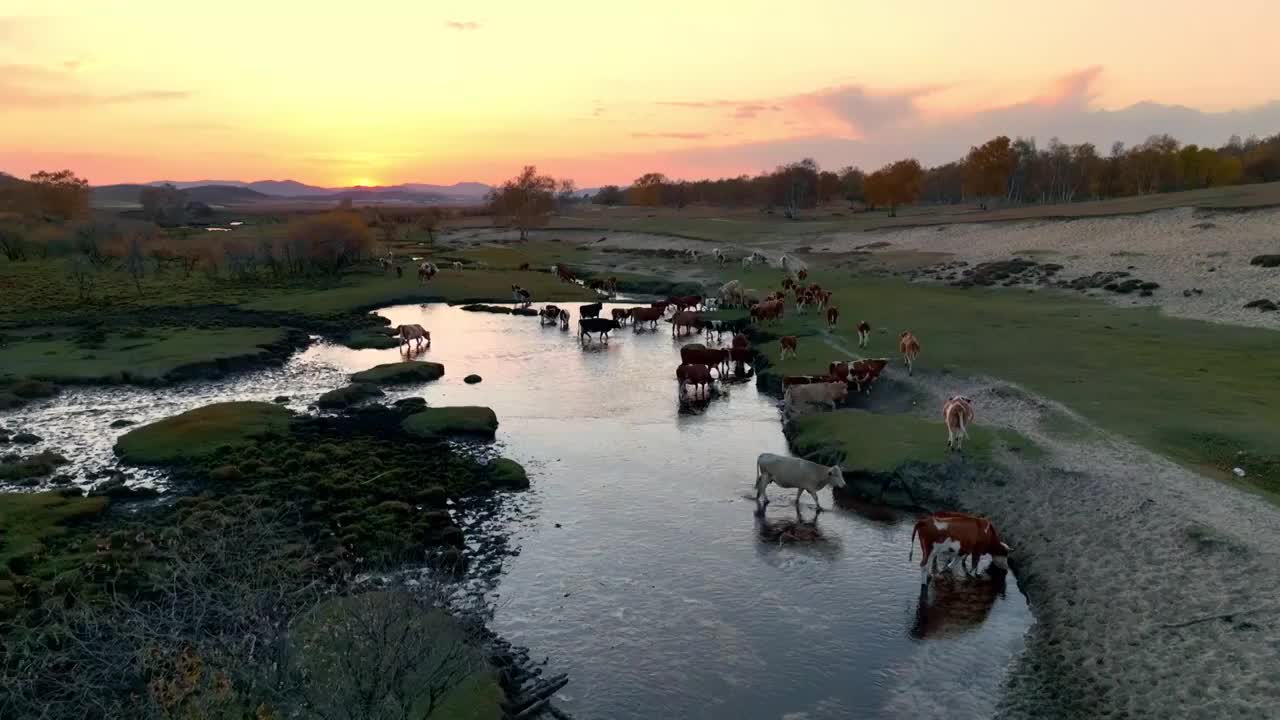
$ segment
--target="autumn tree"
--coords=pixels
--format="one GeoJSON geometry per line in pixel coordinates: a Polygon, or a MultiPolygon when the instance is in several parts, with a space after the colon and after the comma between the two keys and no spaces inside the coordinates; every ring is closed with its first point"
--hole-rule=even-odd
{"type": "Polygon", "coordinates": [[[661,173],[646,173],[635,180],[626,193],[628,204],[642,206],[655,207],[662,202],[663,188],[669,182],[666,176],[661,173]]]}
{"type": "Polygon", "coordinates": [[[979,146],[972,147],[964,162],[964,186],[968,194],[979,199],[981,208],[985,210],[990,200],[1005,195],[1010,177],[1017,163],[1017,158],[1012,149],[1010,139],[1006,136],[999,136],[979,146]]]}
{"type": "Polygon", "coordinates": [[[488,199],[490,210],[496,220],[519,230],[521,240],[527,240],[529,229],[545,224],[554,204],[554,196],[557,186],[556,180],[550,176],[538,174],[535,166],[526,166],[519,175],[490,192],[488,199]]]}
{"type": "Polygon", "coordinates": [[[817,187],[818,199],[819,204],[825,204],[838,197],[841,193],[841,184],[839,175],[833,172],[827,171],[821,171],[818,175],[817,187]]]}
{"type": "Polygon", "coordinates": [[[86,215],[89,207],[89,186],[87,180],[76,176],[70,169],[55,172],[41,171],[31,175],[25,205],[26,214],[54,220],[67,220],[86,215]]]}
{"type": "Polygon", "coordinates": [[[843,197],[852,204],[865,201],[864,186],[866,175],[862,170],[854,166],[846,166],[839,171],[839,180],[843,197]]]}
{"type": "Polygon", "coordinates": [[[899,205],[912,203],[919,197],[924,173],[920,163],[913,158],[895,162],[878,170],[866,178],[865,189],[868,202],[874,206],[888,206],[890,217],[896,217],[896,210],[899,205]]]}
{"type": "Polygon", "coordinates": [[[344,269],[367,254],[372,246],[372,239],[365,221],[355,212],[332,211],[294,221],[288,229],[288,240],[302,251],[306,262],[317,271],[336,276],[344,269]]]}

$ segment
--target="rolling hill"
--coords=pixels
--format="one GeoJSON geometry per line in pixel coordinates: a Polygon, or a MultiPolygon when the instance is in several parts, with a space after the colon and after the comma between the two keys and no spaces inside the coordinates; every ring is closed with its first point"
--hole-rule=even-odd
{"type": "MultiPolygon", "coordinates": [[[[185,188],[189,199],[211,205],[227,205],[248,204],[268,200],[269,196],[248,188],[231,185],[199,185],[185,188]]],[[[137,204],[140,192],[147,186],[139,184],[119,184],[91,188],[91,203],[102,205],[137,204]]]]}

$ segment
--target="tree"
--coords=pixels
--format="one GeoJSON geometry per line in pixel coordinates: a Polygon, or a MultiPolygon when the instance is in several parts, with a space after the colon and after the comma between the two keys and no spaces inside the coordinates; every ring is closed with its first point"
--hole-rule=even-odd
{"type": "Polygon", "coordinates": [[[918,161],[913,158],[895,162],[878,170],[866,179],[866,192],[868,200],[872,205],[889,207],[889,217],[896,217],[897,206],[914,202],[919,196],[924,172],[918,161]]]}
{"type": "Polygon", "coordinates": [[[519,230],[521,240],[527,240],[529,229],[545,224],[554,204],[553,195],[557,186],[556,180],[549,176],[538,174],[535,166],[525,166],[522,173],[490,192],[488,199],[490,211],[496,220],[519,230]]]}
{"type": "Polygon", "coordinates": [[[616,185],[607,185],[600,188],[592,199],[592,203],[610,206],[622,205],[625,201],[624,194],[620,187],[616,185]]]}
{"type": "Polygon", "coordinates": [[[15,229],[0,227],[0,250],[9,261],[15,262],[27,259],[27,241],[24,233],[15,229]]]}
{"type": "Polygon", "coordinates": [[[843,196],[851,205],[865,200],[864,190],[865,174],[862,170],[854,166],[846,166],[839,171],[839,179],[843,196]]]}
{"type": "Polygon", "coordinates": [[[827,171],[821,171],[818,176],[817,186],[818,204],[826,204],[840,195],[842,187],[839,175],[833,172],[827,171]]]}
{"type": "Polygon", "coordinates": [[[797,162],[778,167],[771,176],[772,194],[772,201],[783,206],[785,216],[789,219],[798,219],[801,208],[813,208],[817,200],[818,190],[819,169],[817,163],[810,157],[797,162]]]}
{"type": "Polygon", "coordinates": [[[145,256],[140,233],[134,232],[128,236],[124,256],[124,266],[135,284],[136,291],[141,297],[141,282],[145,273],[145,256]]]}
{"type": "Polygon", "coordinates": [[[627,203],[640,206],[656,207],[662,202],[663,188],[669,182],[666,176],[660,173],[646,173],[634,181],[632,185],[627,191],[627,203]]]}
{"type": "Polygon", "coordinates": [[[575,201],[575,194],[577,190],[575,182],[571,179],[566,178],[560,180],[558,184],[556,198],[558,206],[563,208],[575,201]]]}
{"type": "Polygon", "coordinates": [[[86,215],[89,207],[89,186],[87,180],[76,176],[70,169],[55,172],[41,171],[30,176],[29,200],[26,204],[28,214],[56,220],[68,220],[86,215]]]}
{"type": "Polygon", "coordinates": [[[999,136],[980,146],[972,147],[964,162],[964,186],[967,194],[980,199],[980,209],[987,209],[989,200],[1006,194],[1010,178],[1017,164],[1018,158],[1012,148],[1010,139],[1006,136],[999,136]]]}
{"type": "Polygon", "coordinates": [[[187,204],[187,193],[171,184],[167,184],[159,187],[151,186],[143,188],[139,193],[139,199],[144,215],[149,219],[163,226],[175,226],[185,224],[185,211],[187,204]]]}
{"type": "Polygon", "coordinates": [[[288,229],[288,239],[302,251],[300,261],[308,262],[313,268],[323,273],[337,276],[345,268],[364,256],[372,248],[372,238],[364,221],[356,212],[332,211],[293,222],[288,229]]]}

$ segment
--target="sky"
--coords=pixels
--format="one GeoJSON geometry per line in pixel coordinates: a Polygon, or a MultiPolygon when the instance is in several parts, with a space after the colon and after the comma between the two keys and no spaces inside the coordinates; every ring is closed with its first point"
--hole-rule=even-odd
{"type": "Polygon", "coordinates": [[[1280,52],[1275,52],[1280,5],[1276,0],[1110,0],[1067,3],[917,0],[913,2],[712,0],[644,2],[377,0],[349,3],[220,0],[216,3],[0,0],[0,171],[22,176],[41,169],[71,168],[94,184],[155,181],[292,179],[319,185],[500,182],[528,164],[584,187],[626,183],[648,171],[686,179],[753,173],[808,156],[831,170],[850,164],[870,169],[907,156],[931,165],[959,158],[973,145],[1000,134],[1109,145],[1167,132],[1186,142],[1220,145],[1231,135],[1280,133],[1280,52]]]}

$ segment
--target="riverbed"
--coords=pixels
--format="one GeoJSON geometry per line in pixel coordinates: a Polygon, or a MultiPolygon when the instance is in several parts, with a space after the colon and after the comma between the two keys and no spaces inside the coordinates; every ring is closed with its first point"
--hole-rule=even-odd
{"type": "MultiPolygon", "coordinates": [[[[817,515],[810,499],[801,502],[799,523],[791,495],[772,488],[773,503],[763,521],[754,515],[754,460],[760,452],[786,453],[776,400],[757,391],[754,382],[723,383],[709,403],[680,402],[674,378],[680,344],[663,323],[657,332],[615,331],[609,343],[580,344],[574,333],[540,325],[538,319],[466,312],[451,307],[406,305],[378,311],[394,324],[418,322],[431,331],[434,345],[419,357],[446,365],[446,377],[432,384],[397,389],[390,398],[419,394],[432,405],[488,405],[501,419],[497,442],[503,453],[528,467],[533,490],[505,499],[499,512],[511,549],[495,577],[472,581],[492,604],[492,628],[572,678],[556,704],[580,718],[887,718],[945,709],[951,718],[990,718],[1007,671],[1033,618],[1011,575],[1006,581],[946,579],[922,601],[917,564],[908,560],[911,516],[821,496],[831,511],[817,515]],[[483,376],[479,385],[462,382],[470,372],[483,376]]],[[[35,432],[50,446],[75,453],[80,471],[111,463],[110,446],[122,429],[108,429],[115,418],[144,422],[221,400],[270,400],[283,394],[292,408],[303,412],[323,392],[344,383],[346,374],[400,357],[397,350],[353,350],[320,342],[278,368],[163,389],[78,388],[5,417],[4,424],[35,432]]]]}

